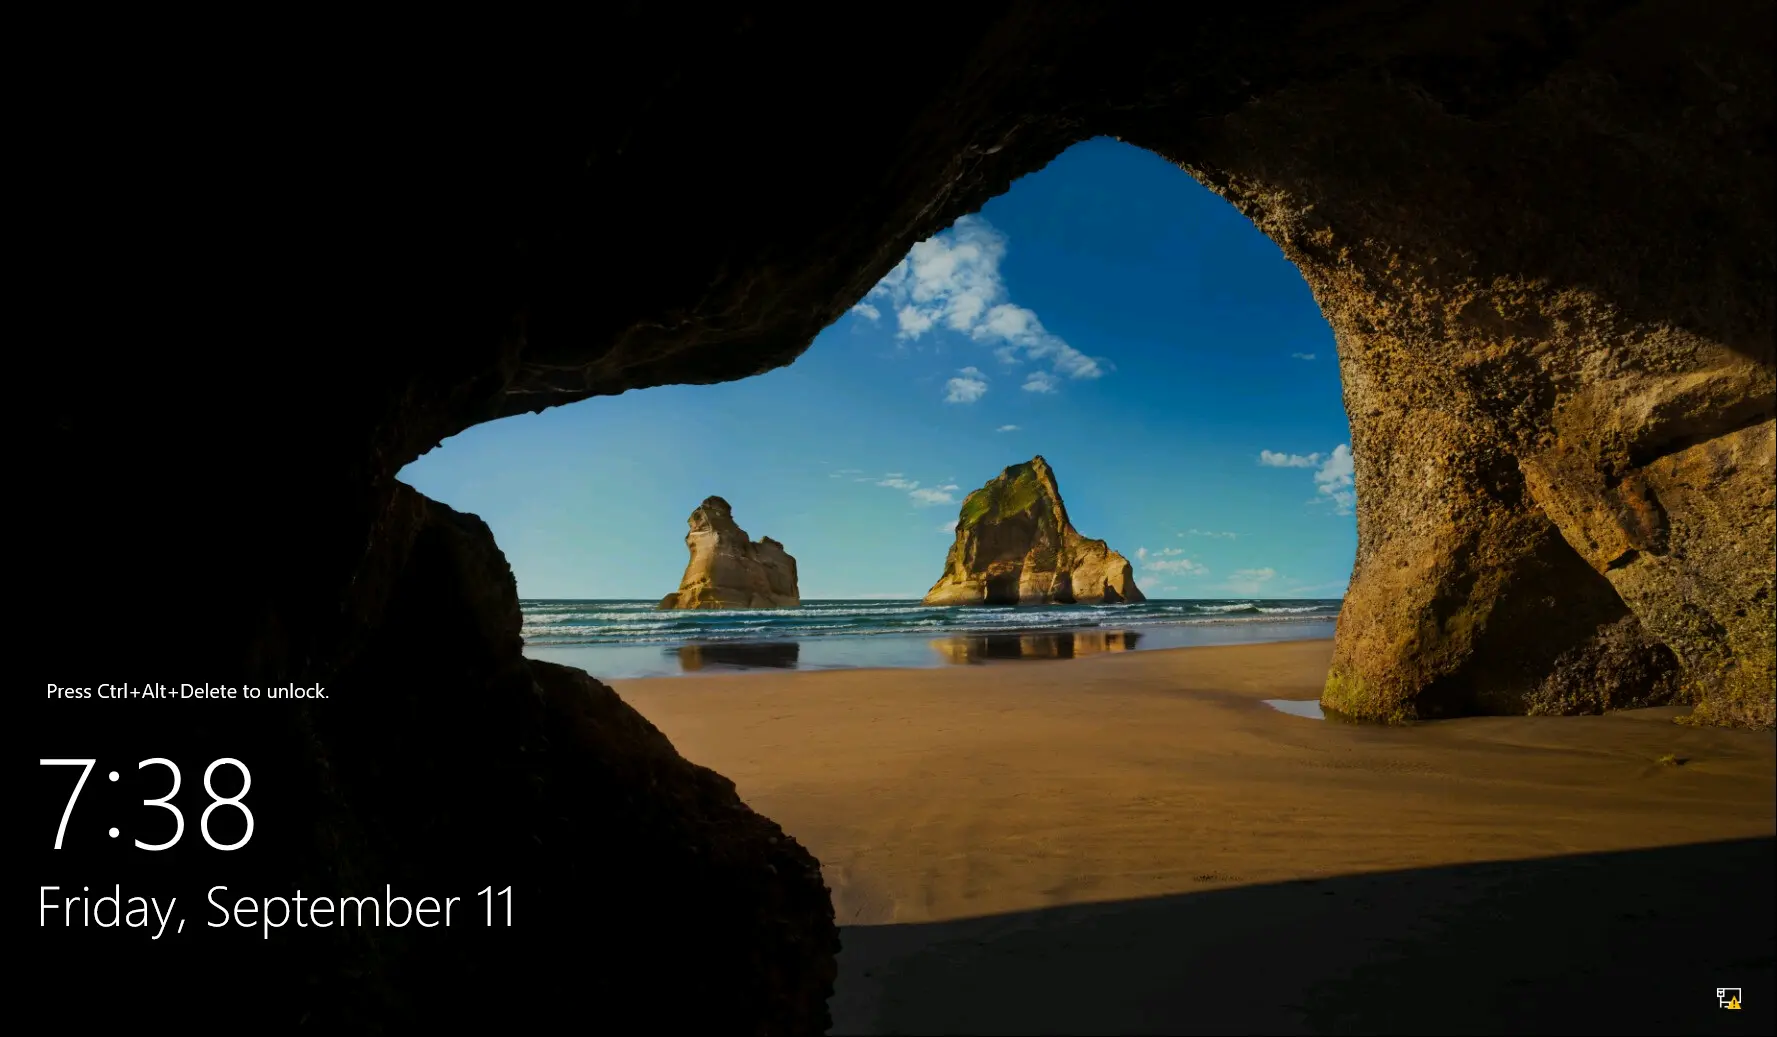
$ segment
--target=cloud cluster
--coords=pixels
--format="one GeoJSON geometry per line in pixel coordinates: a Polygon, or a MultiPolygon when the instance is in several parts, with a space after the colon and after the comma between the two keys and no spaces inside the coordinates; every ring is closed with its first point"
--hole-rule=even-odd
{"type": "Polygon", "coordinates": [[[1354,466],[1349,446],[1343,444],[1335,448],[1316,472],[1314,477],[1318,492],[1332,500],[1339,515],[1353,515],[1355,505],[1354,466]]]}
{"type": "MultiPolygon", "coordinates": [[[[879,476],[864,476],[855,478],[854,482],[874,484],[879,487],[905,492],[914,505],[924,507],[958,503],[954,495],[960,488],[955,482],[948,482],[934,486],[924,486],[917,480],[910,479],[902,472],[889,472],[879,476]]],[[[846,468],[845,472],[858,471],[846,468]]]]}
{"type": "Polygon", "coordinates": [[[1193,528],[1178,533],[1177,536],[1197,536],[1222,539],[1236,539],[1238,534],[1233,532],[1213,531],[1206,531],[1193,528]]]}
{"type": "Polygon", "coordinates": [[[1339,515],[1352,515],[1355,507],[1354,464],[1349,444],[1341,444],[1328,453],[1292,454],[1263,450],[1258,457],[1261,466],[1288,468],[1315,468],[1314,478],[1318,495],[1314,503],[1331,502],[1339,515]]]}
{"type": "MultiPolygon", "coordinates": [[[[1241,598],[1262,597],[1268,593],[1289,596],[1319,591],[1336,591],[1343,595],[1346,586],[1344,582],[1309,585],[1290,584],[1285,590],[1278,591],[1278,584],[1286,582],[1276,569],[1269,567],[1237,569],[1219,583],[1207,588],[1241,598]]],[[[1210,571],[1204,564],[1189,558],[1181,548],[1168,547],[1157,550],[1141,547],[1135,552],[1136,561],[1145,578],[1151,581],[1150,590],[1177,590],[1175,586],[1159,582],[1164,578],[1188,577],[1199,578],[1210,576],[1210,571]]],[[[1232,538],[1234,534],[1206,533],[1192,529],[1193,534],[1232,538]]]]}
{"type": "Polygon", "coordinates": [[[1054,392],[1063,378],[1096,379],[1104,374],[1104,363],[1086,355],[1046,329],[1034,311],[1011,302],[999,267],[1007,252],[1006,236],[977,215],[960,218],[951,229],[915,245],[906,257],[882,279],[852,311],[872,323],[881,319],[884,311],[869,300],[880,300],[895,313],[898,338],[914,340],[935,329],[952,331],[994,348],[995,354],[1006,364],[1043,363],[1051,370],[1027,379],[1023,388],[1035,392],[1054,392]]]}
{"type": "Polygon", "coordinates": [[[1291,358],[1307,361],[1311,361],[1316,358],[1316,354],[1312,353],[1295,352],[1291,354],[1291,358]]]}
{"type": "Polygon", "coordinates": [[[1201,564],[1187,557],[1181,549],[1170,547],[1151,552],[1145,547],[1139,547],[1136,554],[1144,572],[1161,575],[1184,576],[1202,576],[1208,574],[1208,569],[1201,564]]]}
{"type": "Polygon", "coordinates": [[[950,503],[957,503],[954,492],[960,488],[955,484],[947,484],[939,487],[921,488],[915,488],[910,491],[910,495],[916,504],[923,506],[931,506],[950,503]]]}
{"type": "Polygon", "coordinates": [[[1268,450],[1262,450],[1259,457],[1259,462],[1262,466],[1296,468],[1311,468],[1316,466],[1320,463],[1322,456],[1319,452],[1306,455],[1281,453],[1268,450]]]}
{"type": "Polygon", "coordinates": [[[1007,424],[998,427],[995,432],[1004,433],[1020,430],[1020,426],[1013,424],[1007,424]]]}
{"type": "Polygon", "coordinates": [[[946,394],[945,401],[951,403],[972,403],[980,399],[986,392],[988,387],[985,377],[979,369],[971,366],[961,369],[956,377],[949,379],[946,385],[946,394]]]}

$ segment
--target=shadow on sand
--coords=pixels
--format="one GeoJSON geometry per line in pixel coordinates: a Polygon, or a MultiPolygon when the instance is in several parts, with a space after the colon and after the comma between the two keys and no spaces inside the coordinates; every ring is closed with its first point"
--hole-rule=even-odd
{"type": "Polygon", "coordinates": [[[1243,1034],[1770,1033],[1773,1021],[1773,838],[1659,849],[1456,866],[1239,888],[937,923],[844,928],[833,1034],[1243,1034]],[[1717,988],[1742,989],[1743,1009],[1722,1010],[1717,988]]]}

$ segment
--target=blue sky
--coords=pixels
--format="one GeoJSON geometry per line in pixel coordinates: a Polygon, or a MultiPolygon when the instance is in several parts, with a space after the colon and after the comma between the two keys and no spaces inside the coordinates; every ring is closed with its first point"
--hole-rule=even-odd
{"type": "Polygon", "coordinates": [[[1337,597],[1344,592],[1356,547],[1349,444],[1331,333],[1297,270],[1234,208],[1158,156],[1105,138],[1082,143],[911,253],[860,305],[822,333],[794,365],[736,383],[644,389],[473,427],[410,464],[401,477],[423,493],[487,520],[512,564],[522,597],[656,598],[676,588],[688,556],[683,541],[688,514],[707,495],[725,496],[744,530],[780,540],[797,560],[804,598],[920,597],[940,575],[960,499],[1005,467],[1041,453],[1052,464],[1076,528],[1129,556],[1149,597],[1337,597]]]}

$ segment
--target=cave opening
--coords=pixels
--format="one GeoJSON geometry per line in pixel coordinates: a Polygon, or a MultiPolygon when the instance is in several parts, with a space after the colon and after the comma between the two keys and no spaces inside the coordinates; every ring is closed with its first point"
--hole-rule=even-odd
{"type": "Polygon", "coordinates": [[[528,654],[614,679],[750,668],[747,659],[770,659],[775,669],[860,665],[933,665],[971,655],[939,641],[1029,630],[1030,658],[1050,658],[1056,630],[1119,628],[1105,644],[1156,647],[1330,635],[1355,554],[1356,484],[1334,338],[1301,274],[1250,220],[1185,171],[1145,148],[1102,136],[1078,143],[913,249],[789,366],[725,384],[657,387],[476,425],[408,465],[400,477],[429,496],[487,520],[513,568],[523,603],[528,654]],[[981,611],[921,607],[979,487],[1036,455],[1053,469],[1067,522],[1128,560],[1135,595],[1061,569],[1016,500],[969,544],[963,565],[982,570],[981,611]],[[714,494],[746,535],[780,542],[793,560],[802,604],[791,609],[657,609],[686,567],[684,516],[714,494]]]}

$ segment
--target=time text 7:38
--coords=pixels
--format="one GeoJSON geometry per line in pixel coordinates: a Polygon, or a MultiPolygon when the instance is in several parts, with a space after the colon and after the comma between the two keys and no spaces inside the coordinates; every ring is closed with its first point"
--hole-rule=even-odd
{"type": "MultiPolygon", "coordinates": [[[[255,818],[243,801],[251,786],[251,774],[242,762],[232,758],[219,758],[208,765],[203,776],[203,787],[212,800],[200,817],[200,831],[206,843],[215,849],[229,851],[240,849],[252,838],[255,818]],[[209,827],[213,812],[224,807],[234,807],[245,819],[245,832],[233,843],[220,843],[211,834],[209,827]],[[240,772],[242,784],[239,792],[231,796],[221,796],[214,790],[212,782],[215,771],[225,765],[232,766],[240,772]]],[[[144,805],[161,807],[171,812],[175,820],[175,832],[167,842],[155,844],[134,840],[135,847],[151,851],[165,850],[175,845],[184,834],[185,816],[171,801],[181,789],[182,775],[176,764],[164,758],[152,758],[138,762],[138,770],[153,765],[163,766],[172,772],[172,787],[162,798],[143,800],[144,805]]],[[[83,768],[64,809],[56,834],[54,848],[62,849],[67,827],[76,803],[97,761],[93,759],[40,759],[40,764],[48,766],[78,766],[83,768]]],[[[113,783],[119,780],[118,771],[110,771],[108,777],[113,783]]],[[[120,833],[118,828],[109,828],[110,837],[117,838],[120,833]]]]}

